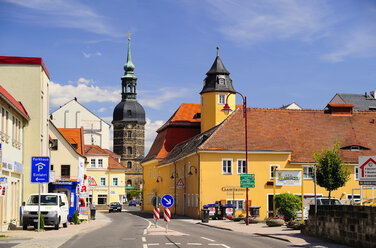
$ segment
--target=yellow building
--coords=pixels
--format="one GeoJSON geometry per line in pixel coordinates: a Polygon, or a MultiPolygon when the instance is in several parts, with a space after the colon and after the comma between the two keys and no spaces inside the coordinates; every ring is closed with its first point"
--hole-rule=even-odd
{"type": "MultiPolygon", "coordinates": [[[[151,200],[153,196],[174,195],[175,203],[171,209],[172,213],[190,216],[196,218],[200,217],[203,205],[218,202],[236,204],[237,214],[245,212],[246,191],[240,187],[240,174],[255,174],[255,188],[249,189],[249,206],[260,206],[260,217],[265,218],[273,214],[273,168],[303,170],[304,195],[311,198],[314,193],[314,185],[311,174],[315,163],[312,154],[332,147],[337,141],[341,142],[340,156],[351,172],[351,178],[344,187],[332,192],[332,196],[339,199],[349,198],[354,188],[359,188],[357,177],[358,156],[372,156],[376,151],[376,145],[373,141],[376,137],[374,129],[376,113],[371,111],[353,111],[351,105],[331,104],[324,110],[300,110],[247,108],[248,130],[248,172],[246,171],[245,154],[245,122],[243,108],[238,108],[227,117],[221,110],[226,102],[223,98],[234,90],[228,73],[218,56],[207,74],[201,94],[201,111],[193,111],[185,104],[158,130],[158,134],[148,154],[143,161],[144,175],[143,210],[152,211],[151,200]],[[191,135],[188,139],[185,131],[185,141],[181,141],[180,133],[172,130],[180,125],[191,131],[191,135]],[[195,134],[197,121],[201,121],[201,133],[195,134]],[[187,117],[176,119],[180,111],[180,117],[187,117]]],[[[301,186],[276,186],[276,194],[288,192],[301,195],[301,186]]],[[[317,186],[317,195],[328,196],[328,191],[317,186]]],[[[235,98],[229,101],[230,108],[235,109],[235,98]]]]}
{"type": "MultiPolygon", "coordinates": [[[[30,194],[38,192],[38,183],[31,183],[31,158],[34,156],[49,156],[49,137],[48,133],[49,117],[49,73],[41,58],[33,57],[18,57],[0,56],[0,80],[1,84],[13,97],[22,102],[23,106],[27,109],[30,117],[30,122],[24,127],[24,138],[22,142],[24,146],[24,161],[23,196],[24,202],[30,194]]],[[[47,184],[42,184],[41,191],[47,194],[48,190],[47,184]]]]}
{"type": "Polygon", "coordinates": [[[130,187],[129,182],[125,182],[125,172],[126,168],[119,162],[120,156],[106,149],[103,149],[95,145],[85,145],[85,154],[88,160],[89,164],[87,167],[86,173],[87,177],[92,177],[98,185],[90,188],[90,202],[92,198],[98,209],[106,209],[111,202],[118,202],[123,203],[125,199],[125,187],[130,187]]]}

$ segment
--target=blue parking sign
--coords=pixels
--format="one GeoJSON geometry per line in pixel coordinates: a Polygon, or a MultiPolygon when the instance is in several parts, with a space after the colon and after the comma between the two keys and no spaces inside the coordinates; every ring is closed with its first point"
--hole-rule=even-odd
{"type": "Polygon", "coordinates": [[[50,158],[48,157],[32,157],[31,166],[31,182],[34,183],[48,183],[49,181],[50,162],[50,158]]]}

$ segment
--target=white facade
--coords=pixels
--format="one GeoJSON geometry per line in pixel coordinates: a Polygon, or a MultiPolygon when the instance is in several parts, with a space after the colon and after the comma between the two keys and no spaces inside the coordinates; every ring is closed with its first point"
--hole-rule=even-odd
{"type": "MultiPolygon", "coordinates": [[[[22,188],[23,190],[23,200],[25,201],[31,193],[38,193],[38,183],[31,183],[31,157],[36,156],[49,156],[48,120],[49,118],[49,76],[41,58],[9,57],[0,57],[0,84],[18,101],[20,101],[27,110],[30,120],[27,126],[25,126],[23,134],[24,156],[24,176],[22,188]]],[[[41,193],[47,193],[48,189],[47,184],[42,184],[41,193]]]]}
{"type": "Polygon", "coordinates": [[[24,164],[23,166],[23,131],[24,127],[28,122],[28,117],[19,111],[6,96],[0,92],[0,171],[0,182],[1,188],[5,187],[4,196],[0,191],[0,231],[8,230],[7,229],[10,223],[19,224],[20,216],[19,207],[22,201],[22,181],[24,164]]]}
{"type": "Polygon", "coordinates": [[[67,103],[62,106],[51,114],[52,120],[56,127],[61,128],[79,128],[82,126],[84,129],[84,138],[85,144],[90,145],[97,145],[105,149],[109,149],[109,145],[110,139],[109,135],[110,133],[110,125],[100,118],[94,114],[74,99],[67,103]]]}

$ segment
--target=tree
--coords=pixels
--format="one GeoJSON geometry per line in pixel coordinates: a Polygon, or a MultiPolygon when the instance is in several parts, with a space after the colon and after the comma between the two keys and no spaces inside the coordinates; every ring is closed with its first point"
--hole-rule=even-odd
{"type": "Polygon", "coordinates": [[[339,155],[340,143],[337,142],[332,149],[325,150],[324,148],[320,153],[313,153],[313,157],[314,157],[317,163],[316,176],[316,181],[318,185],[326,189],[329,193],[328,197],[330,202],[331,195],[331,191],[337,190],[338,188],[343,187],[350,178],[350,171],[346,169],[345,165],[342,162],[342,160],[339,155]]]}
{"type": "Polygon", "coordinates": [[[138,197],[142,194],[142,190],[133,190],[131,192],[130,190],[127,194],[127,198],[129,199],[132,199],[138,197]]]}
{"type": "Polygon", "coordinates": [[[301,197],[288,193],[282,193],[284,194],[280,194],[275,197],[276,202],[276,206],[278,215],[280,215],[284,217],[285,221],[288,221],[296,219],[297,215],[297,211],[301,209],[301,197]]]}

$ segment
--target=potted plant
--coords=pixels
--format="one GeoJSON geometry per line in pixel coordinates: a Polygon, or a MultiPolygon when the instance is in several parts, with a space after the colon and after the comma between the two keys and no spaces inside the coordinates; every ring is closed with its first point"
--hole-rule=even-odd
{"type": "Polygon", "coordinates": [[[275,217],[270,217],[266,219],[266,225],[268,225],[270,227],[274,227],[281,226],[285,224],[284,218],[280,216],[276,216],[278,217],[273,218],[275,217]]]}
{"type": "Polygon", "coordinates": [[[241,215],[235,216],[232,218],[230,219],[236,222],[240,221],[244,219],[244,215],[243,214],[239,214],[241,215]]]}
{"type": "Polygon", "coordinates": [[[287,228],[291,228],[295,230],[301,230],[302,228],[305,224],[305,222],[301,220],[292,220],[286,223],[287,228]]]}

